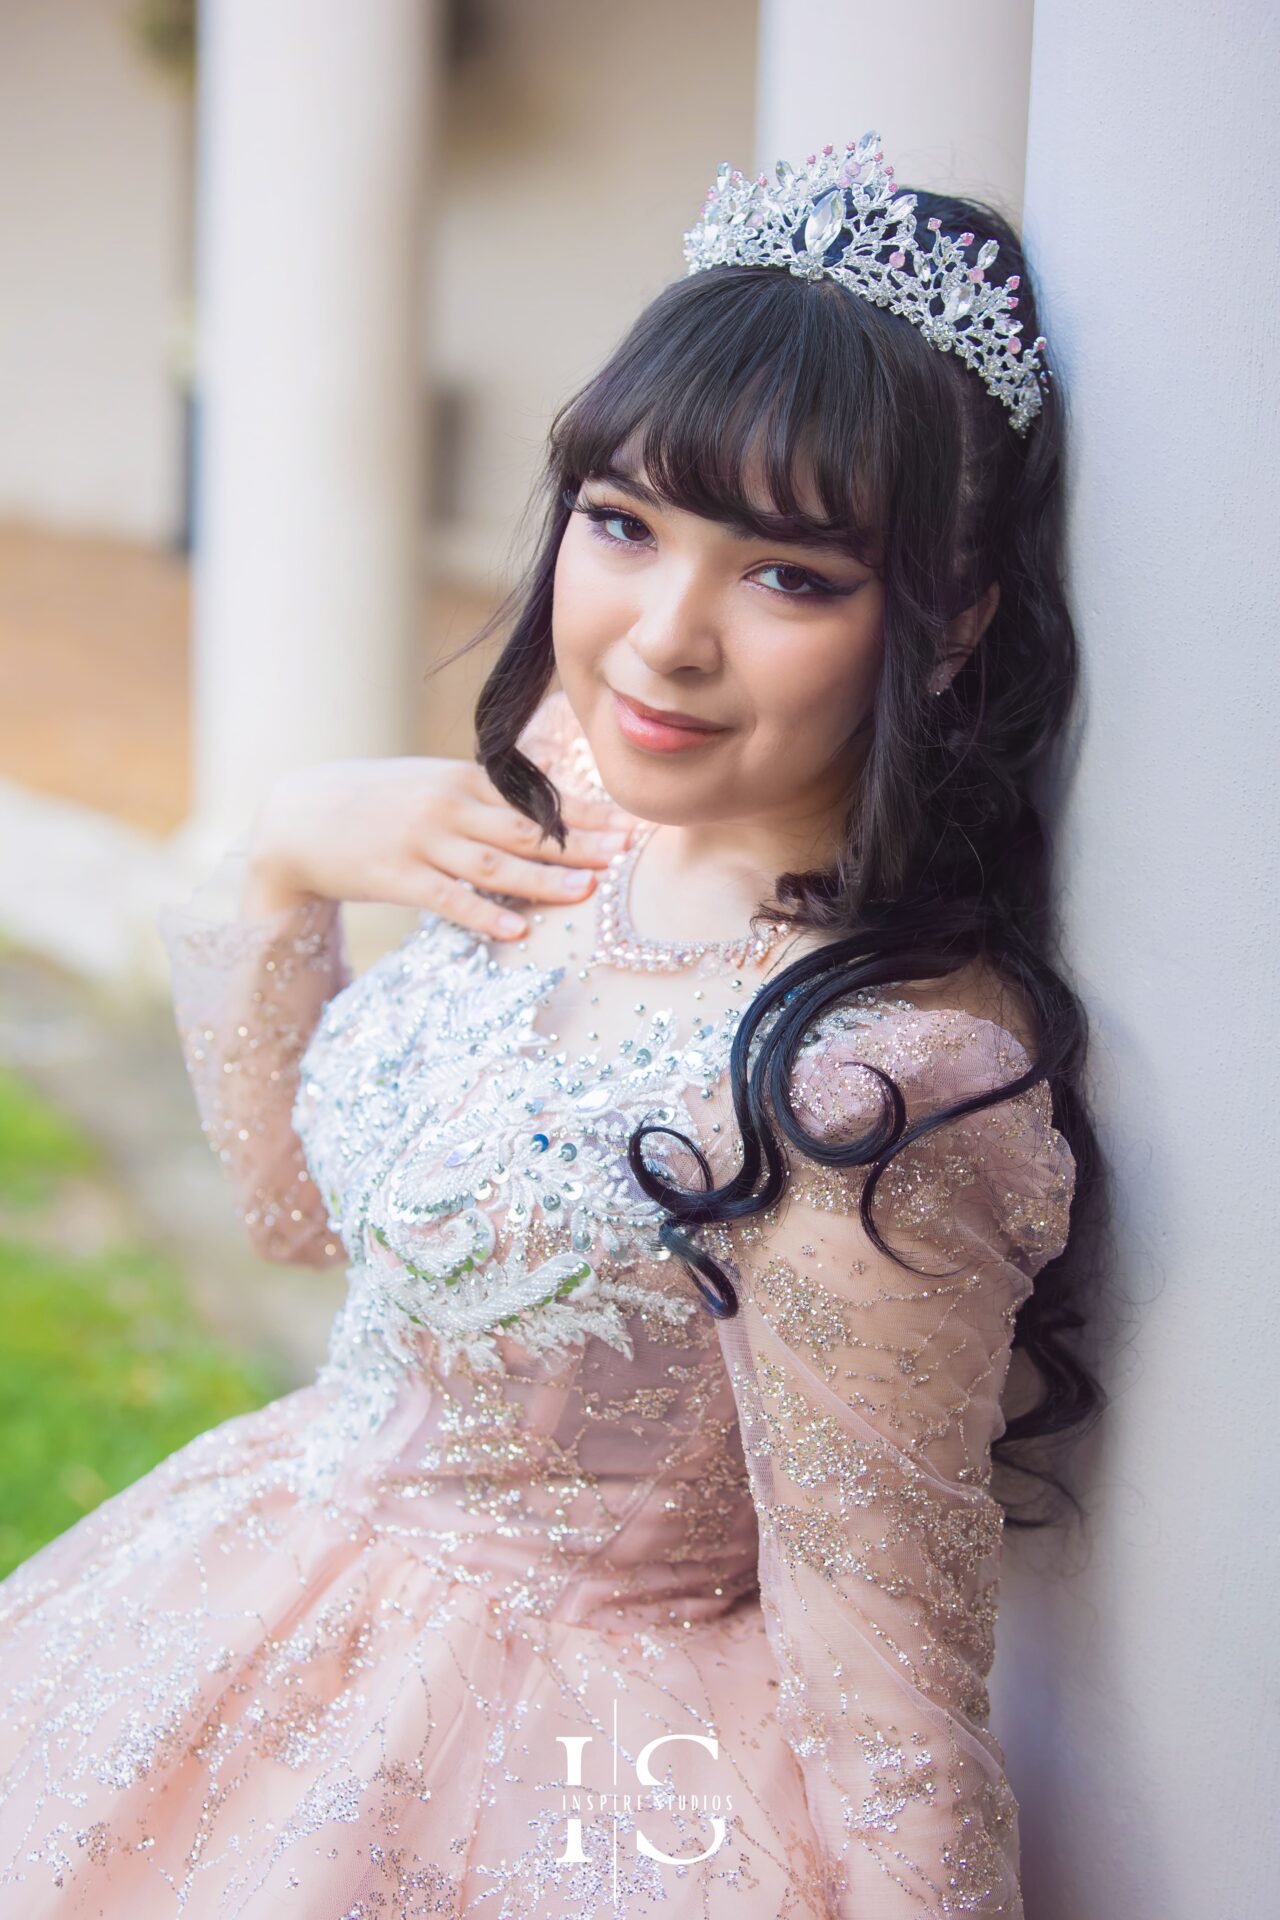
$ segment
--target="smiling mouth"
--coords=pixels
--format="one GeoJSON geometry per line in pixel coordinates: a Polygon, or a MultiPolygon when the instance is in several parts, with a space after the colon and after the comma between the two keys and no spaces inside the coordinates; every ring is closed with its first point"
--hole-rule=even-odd
{"type": "Polygon", "coordinates": [[[615,691],[614,696],[623,706],[640,719],[675,730],[697,733],[709,733],[727,730],[718,724],[680,713],[652,708],[628,696],[623,695],[615,691]]]}

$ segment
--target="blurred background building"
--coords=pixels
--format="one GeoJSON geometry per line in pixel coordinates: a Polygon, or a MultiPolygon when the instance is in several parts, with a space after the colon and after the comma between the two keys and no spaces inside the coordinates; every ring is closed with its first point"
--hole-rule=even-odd
{"type": "MultiPolygon", "coordinates": [[[[933,68],[874,82],[895,65],[882,24],[862,30],[857,67],[840,6],[756,6],[756,0],[648,0],[640,9],[571,0],[212,0],[197,13],[195,0],[7,0],[0,12],[0,250],[9,288],[0,317],[0,675],[6,696],[0,721],[0,925],[106,978],[155,975],[155,895],[204,870],[245,825],[272,774],[287,763],[351,753],[471,751],[470,708],[492,644],[432,678],[430,668],[476,633],[516,578],[530,529],[523,520],[549,420],[655,293],[685,270],[680,245],[718,163],[857,135],[880,108],[900,176],[964,181],[1020,215],[1030,55],[1030,4],[1002,0],[986,9],[998,26],[981,63],[967,53],[951,8],[932,6],[933,68]],[[972,70],[963,113],[947,91],[958,57],[972,70]]],[[[394,916],[358,911],[354,938],[368,951],[398,926],[394,916]]]]}
{"type": "MultiPolygon", "coordinates": [[[[654,294],[683,272],[681,240],[721,159],[759,168],[877,127],[900,180],[979,194],[1023,224],[1071,417],[1071,577],[1085,672],[1056,831],[1067,960],[1093,1014],[1092,1091],[1116,1187],[1116,1275],[1142,1331],[1103,1350],[1113,1409],[1085,1455],[1083,1543],[1008,1542],[992,1715],[1021,1805],[1027,1911],[1039,1920],[1190,1920],[1271,1910],[1277,1870],[1273,1680],[1275,1229],[1277,951],[1258,908],[1276,897],[1273,747],[1279,708],[1276,359],[1279,16],[1259,0],[1224,9],[1154,0],[900,0],[201,0],[83,0],[0,0],[0,1061],[0,1566],[265,1384],[308,1376],[341,1281],[261,1266],[244,1251],[178,1063],[153,915],[243,833],[276,770],[333,754],[470,753],[470,702],[499,637],[435,675],[431,669],[479,630],[515,579],[532,530],[522,517],[550,419],[654,294]],[[177,1261],[177,1280],[156,1281],[151,1248],[177,1261]]],[[[393,915],[352,914],[357,960],[397,932],[393,915]]]]}

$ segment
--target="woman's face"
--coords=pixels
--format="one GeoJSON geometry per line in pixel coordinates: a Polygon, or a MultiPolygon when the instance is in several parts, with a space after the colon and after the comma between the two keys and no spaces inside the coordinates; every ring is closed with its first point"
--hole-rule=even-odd
{"type": "Polygon", "coordinates": [[[793,545],[741,533],[728,525],[656,503],[645,487],[645,475],[622,456],[618,467],[629,479],[584,481],[569,522],[560,547],[554,582],[553,636],[561,683],[587,738],[606,788],[619,805],[647,820],[683,825],[723,822],[777,829],[789,838],[825,840],[839,823],[861,758],[881,662],[883,589],[872,568],[831,547],[793,545]],[[638,709],[680,717],[675,726],[646,720],[638,709]]]}

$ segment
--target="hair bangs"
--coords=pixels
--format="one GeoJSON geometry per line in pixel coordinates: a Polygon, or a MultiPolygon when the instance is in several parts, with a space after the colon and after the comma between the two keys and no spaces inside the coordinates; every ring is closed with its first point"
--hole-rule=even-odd
{"type": "Polygon", "coordinates": [[[874,352],[843,289],[831,287],[837,299],[814,298],[812,288],[768,269],[726,269],[701,275],[702,287],[679,281],[656,302],[600,372],[561,410],[552,427],[550,453],[556,490],[591,480],[643,480],[663,504],[724,523],[760,538],[833,548],[876,565],[893,481],[881,466],[885,436],[873,429],[883,405],[874,352]],[[850,351],[850,333],[862,350],[850,351]]]}

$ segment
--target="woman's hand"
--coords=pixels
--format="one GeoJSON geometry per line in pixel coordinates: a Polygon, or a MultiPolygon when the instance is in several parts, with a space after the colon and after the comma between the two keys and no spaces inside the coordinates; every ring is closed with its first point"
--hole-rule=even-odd
{"type": "Polygon", "coordinates": [[[427,909],[485,936],[514,939],[526,931],[526,921],[473,890],[479,888],[537,902],[578,901],[595,886],[596,873],[625,845],[637,820],[610,802],[564,793],[561,806],[568,833],[564,850],[503,799],[482,768],[471,761],[421,757],[331,761],[290,772],[276,781],[255,819],[239,912],[247,919],[266,917],[309,898],[387,902],[427,909]]]}

